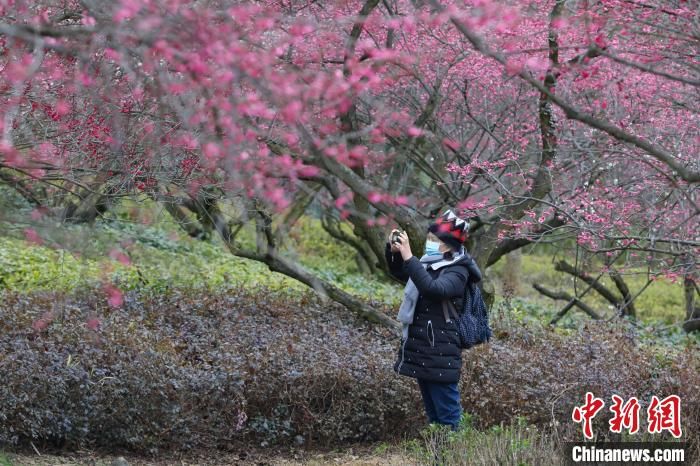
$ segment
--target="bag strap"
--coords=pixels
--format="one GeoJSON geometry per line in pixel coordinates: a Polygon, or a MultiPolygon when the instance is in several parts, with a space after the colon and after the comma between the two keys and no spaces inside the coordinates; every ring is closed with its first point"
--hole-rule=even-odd
{"type": "Polygon", "coordinates": [[[459,314],[456,309],[451,299],[450,300],[449,298],[442,301],[443,314],[446,322],[449,323],[451,322],[450,318],[448,314],[448,307],[451,312],[456,321],[457,320],[459,319],[459,314]]]}
{"type": "Polygon", "coordinates": [[[484,302],[483,301],[483,297],[479,288],[475,283],[473,291],[474,297],[474,304],[477,308],[478,315],[484,319],[488,321],[488,311],[484,302]]]}
{"type": "Polygon", "coordinates": [[[442,302],[442,306],[444,318],[446,323],[450,323],[451,321],[448,315],[447,306],[447,300],[443,300],[442,302]]]}
{"type": "MultiPolygon", "coordinates": [[[[447,298],[442,301],[442,305],[444,318],[446,323],[450,323],[451,320],[448,314],[448,306],[451,311],[453,316],[455,320],[459,320],[459,313],[456,309],[451,299],[447,298]]],[[[468,290],[466,290],[469,284],[469,276],[465,288],[465,295],[468,290]]],[[[442,272],[441,268],[438,273],[438,277],[442,272]]],[[[463,294],[463,300],[465,297],[463,294]]]]}

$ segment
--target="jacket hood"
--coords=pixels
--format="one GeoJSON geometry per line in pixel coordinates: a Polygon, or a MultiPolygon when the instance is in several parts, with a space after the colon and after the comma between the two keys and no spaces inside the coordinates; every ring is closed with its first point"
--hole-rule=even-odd
{"type": "Polygon", "coordinates": [[[482,280],[482,274],[475,261],[471,255],[465,252],[463,256],[458,260],[450,266],[459,265],[464,265],[467,267],[469,274],[469,280],[477,283],[482,280]]]}

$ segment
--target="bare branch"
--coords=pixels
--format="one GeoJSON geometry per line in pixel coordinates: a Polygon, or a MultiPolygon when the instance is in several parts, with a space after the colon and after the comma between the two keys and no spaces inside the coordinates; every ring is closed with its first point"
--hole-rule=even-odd
{"type": "Polygon", "coordinates": [[[550,298],[557,300],[563,300],[568,301],[568,304],[558,312],[550,322],[550,324],[554,324],[564,316],[573,306],[577,306],[593,319],[600,320],[602,317],[593,309],[577,297],[562,291],[556,292],[549,290],[541,285],[534,283],[532,286],[540,293],[550,298]]]}

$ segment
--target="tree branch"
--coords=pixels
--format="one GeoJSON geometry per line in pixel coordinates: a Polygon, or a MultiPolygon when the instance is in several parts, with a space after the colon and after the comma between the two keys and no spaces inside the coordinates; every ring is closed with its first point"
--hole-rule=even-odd
{"type": "MultiPolygon", "coordinates": [[[[628,143],[641,149],[675,171],[681,178],[690,183],[700,183],[700,172],[689,169],[681,164],[674,155],[664,148],[641,138],[618,127],[606,121],[601,120],[589,114],[584,113],[565,100],[550,92],[545,85],[535,78],[526,70],[522,70],[516,74],[536,89],[548,96],[550,100],[564,112],[568,118],[581,122],[591,127],[604,132],[616,139],[628,143]]],[[[460,33],[480,52],[505,66],[507,61],[504,55],[492,50],[479,35],[475,33],[455,17],[451,15],[450,20],[460,33]]],[[[438,0],[431,0],[432,4],[441,11],[445,10],[438,0]]]]}
{"type": "Polygon", "coordinates": [[[581,272],[564,260],[560,260],[555,265],[555,270],[564,272],[576,277],[588,284],[605,299],[617,308],[620,304],[620,299],[617,297],[606,287],[595,278],[581,272]]]}
{"type": "Polygon", "coordinates": [[[559,311],[557,313],[549,323],[553,325],[565,315],[572,306],[577,306],[593,319],[600,320],[602,317],[597,312],[577,297],[562,291],[556,292],[547,289],[541,285],[534,283],[532,286],[540,293],[554,300],[563,300],[568,301],[567,305],[559,311]]]}

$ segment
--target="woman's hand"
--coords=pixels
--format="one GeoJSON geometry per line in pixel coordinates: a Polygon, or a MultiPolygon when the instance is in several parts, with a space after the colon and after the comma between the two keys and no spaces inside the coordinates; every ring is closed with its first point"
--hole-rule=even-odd
{"type": "MultiPolygon", "coordinates": [[[[402,232],[399,237],[400,245],[398,242],[396,245],[398,252],[400,252],[403,259],[405,261],[411,258],[413,255],[411,251],[409,239],[406,232],[402,232]]],[[[393,251],[393,245],[392,248],[393,251]]]]}

